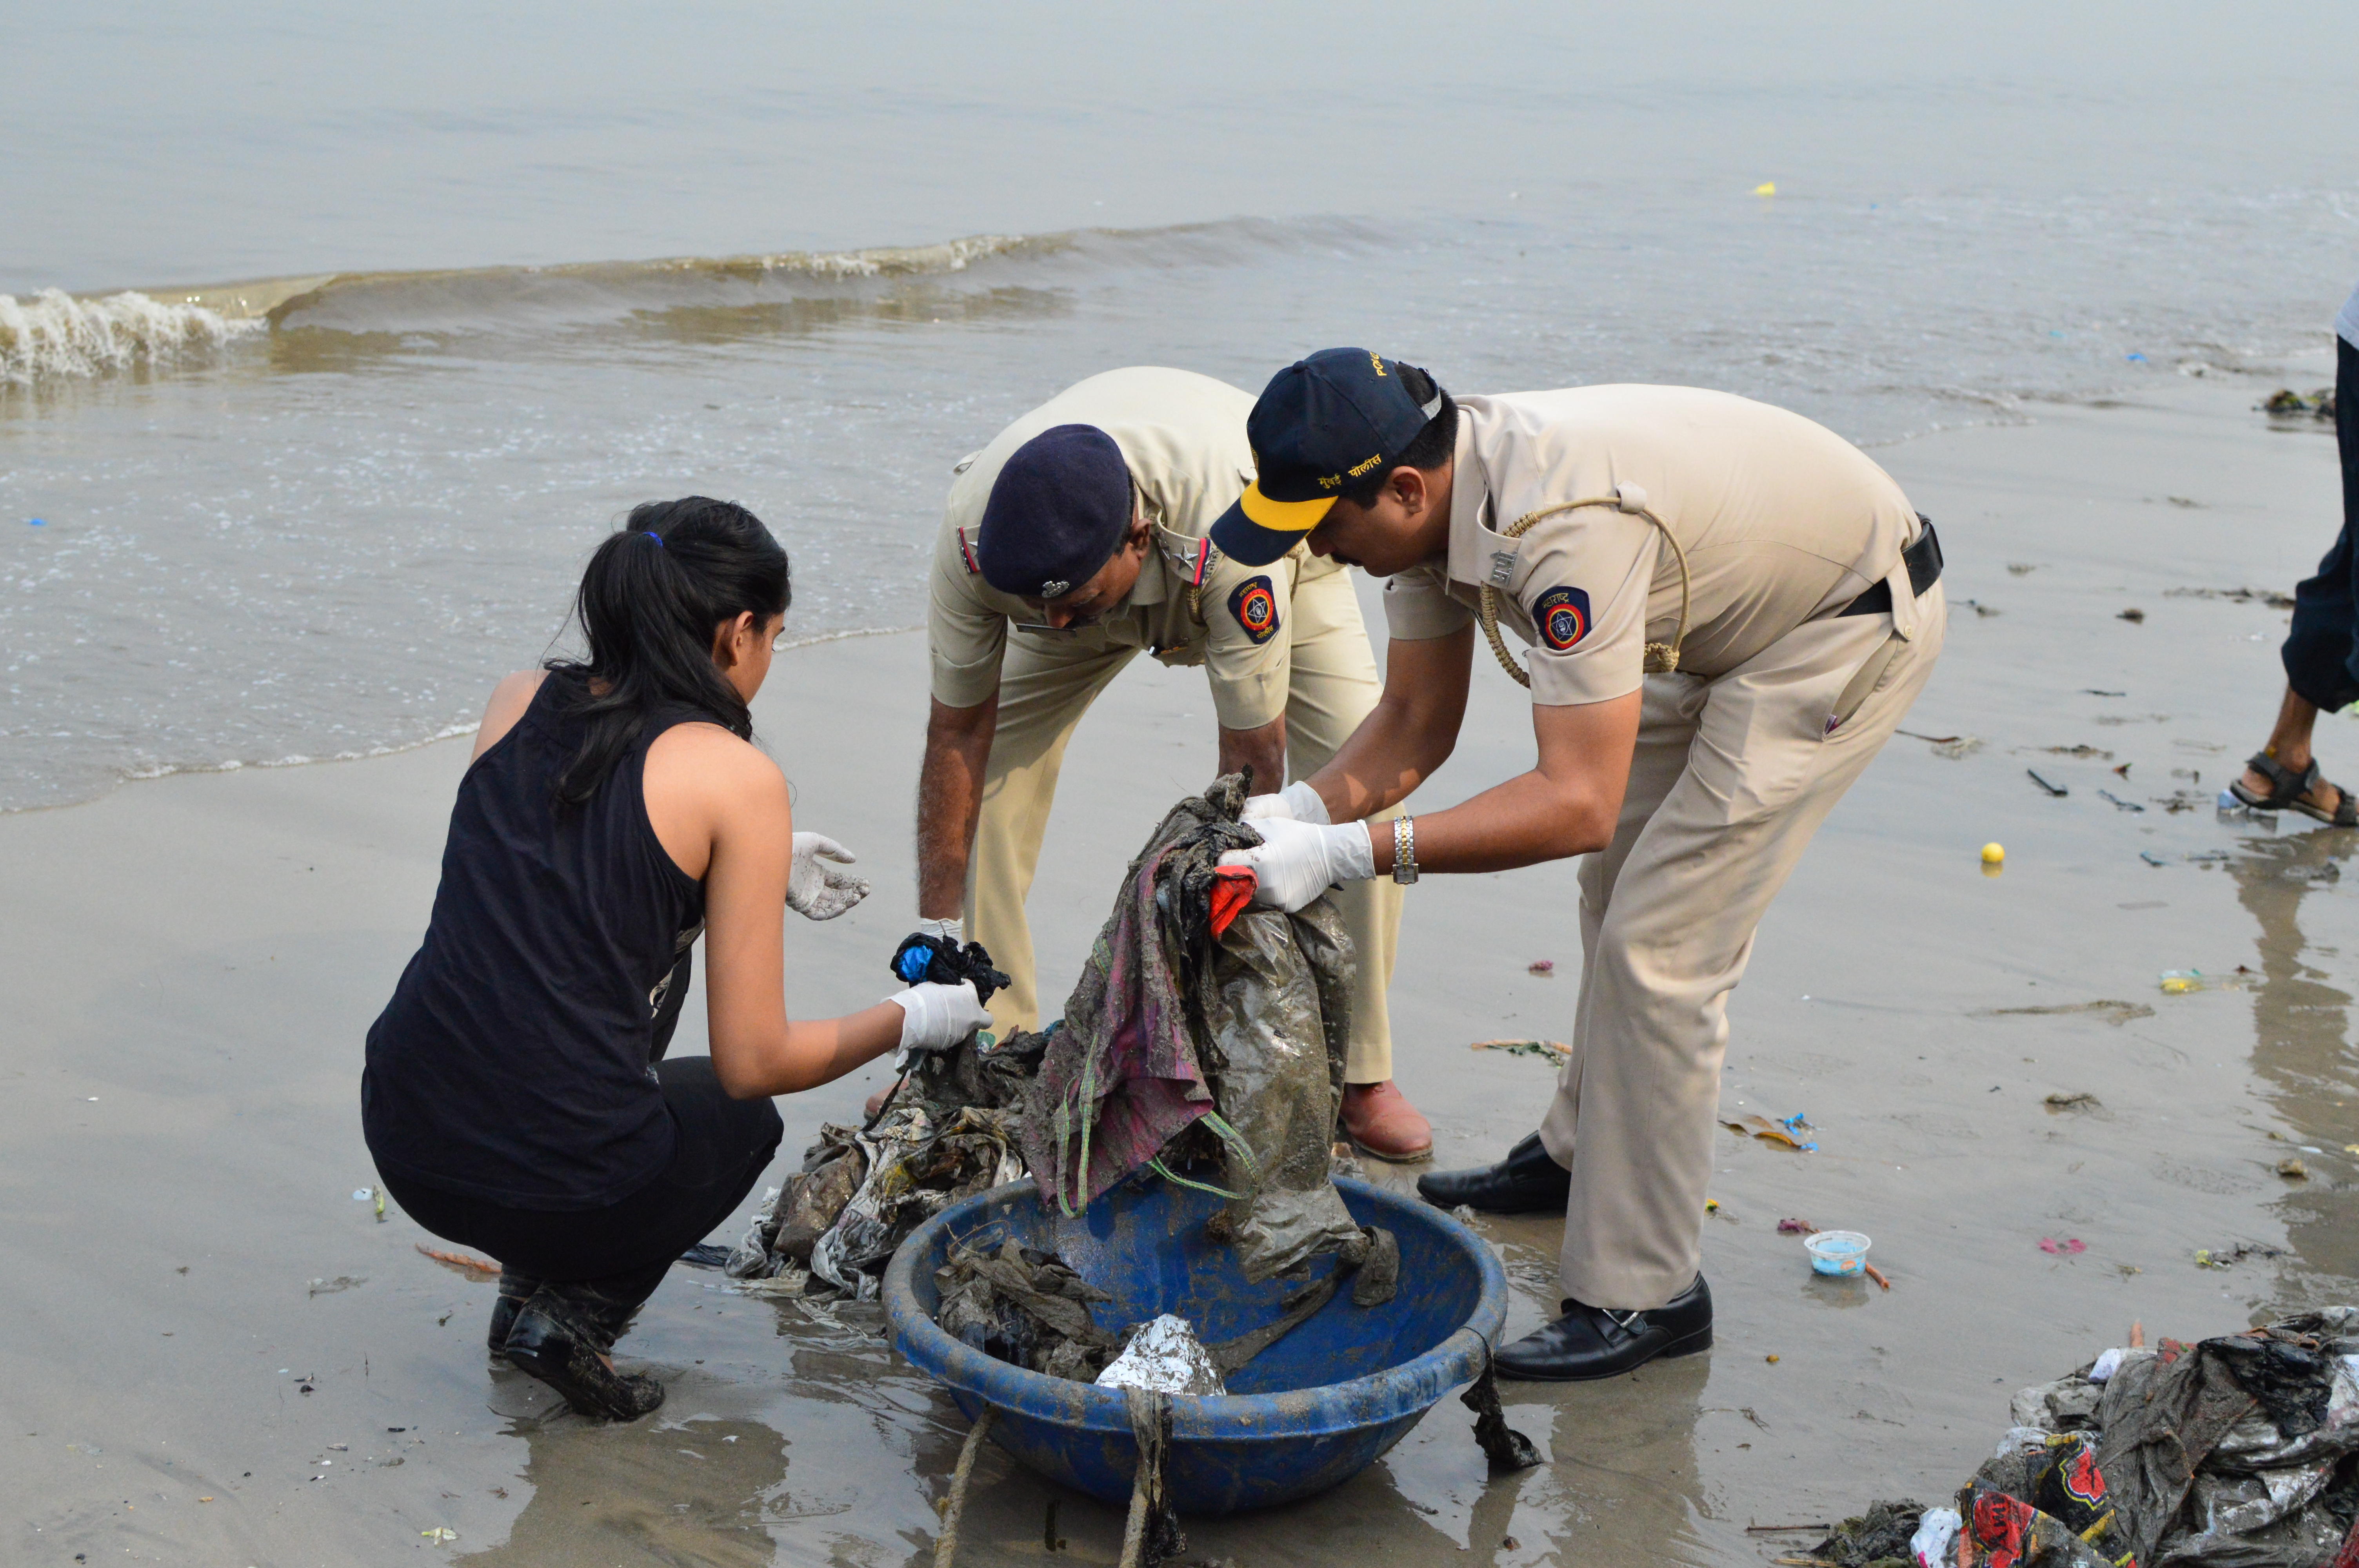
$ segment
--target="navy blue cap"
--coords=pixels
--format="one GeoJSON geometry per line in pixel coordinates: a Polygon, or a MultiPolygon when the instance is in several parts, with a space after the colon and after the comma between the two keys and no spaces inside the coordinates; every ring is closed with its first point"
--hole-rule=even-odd
{"type": "Polygon", "coordinates": [[[1440,408],[1440,393],[1422,405],[1410,395],[1398,373],[1402,366],[1362,348],[1321,351],[1274,375],[1247,418],[1247,435],[1257,464],[1257,479],[1212,528],[1211,539],[1225,555],[1244,565],[1259,566],[1277,560],[1319,524],[1342,489],[1394,464],[1440,408]]]}
{"type": "Polygon", "coordinates": [[[1071,424],[1051,427],[1024,443],[1006,460],[994,482],[981,519],[977,546],[978,564],[986,580],[1000,591],[1032,600],[1054,600],[1090,580],[1117,551],[1133,516],[1131,480],[1121,449],[1106,432],[1091,425],[1071,424]]]}

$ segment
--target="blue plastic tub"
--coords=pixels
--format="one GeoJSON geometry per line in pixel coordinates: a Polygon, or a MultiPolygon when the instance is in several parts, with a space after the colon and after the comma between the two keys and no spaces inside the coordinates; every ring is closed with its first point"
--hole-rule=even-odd
{"type": "MultiPolygon", "coordinates": [[[[1167,1492],[1180,1513],[1212,1516],[1304,1498],[1343,1483],[1382,1455],[1447,1393],[1475,1379],[1505,1322],[1506,1286],[1498,1262],[1479,1238],[1440,1210],[1360,1182],[1337,1182],[1354,1219],[1392,1230],[1402,1251],[1401,1289],[1391,1303],[1369,1310],[1352,1305],[1348,1290],[1231,1377],[1227,1397],[1173,1397],[1173,1445],[1166,1465],[1167,1492]]],[[[1093,1309],[1100,1324],[1115,1329],[1169,1311],[1189,1319],[1205,1341],[1220,1341],[1277,1318],[1289,1288],[1276,1281],[1246,1284],[1228,1250],[1201,1235],[1220,1199],[1158,1181],[1124,1183],[1072,1220],[1045,1209],[1031,1181],[1005,1185],[950,1207],[912,1234],[889,1263],[882,1293],[899,1352],[947,1385],[968,1418],[995,1406],[991,1441],[1044,1476],[1118,1505],[1128,1501],[1137,1458],[1123,1392],[1042,1375],[999,1361],[951,1337],[936,1324],[936,1275],[953,1239],[992,1249],[1012,1235],[1020,1244],[1053,1251],[1115,1300],[1093,1309]]]]}

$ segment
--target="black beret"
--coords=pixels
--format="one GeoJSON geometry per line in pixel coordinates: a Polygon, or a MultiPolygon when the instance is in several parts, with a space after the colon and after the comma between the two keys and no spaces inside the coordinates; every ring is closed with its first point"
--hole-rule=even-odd
{"type": "Polygon", "coordinates": [[[1027,599],[1053,600],[1087,582],[1114,556],[1133,515],[1130,477],[1120,448],[1105,431],[1088,425],[1070,424],[1050,428],[1027,441],[1009,457],[995,481],[981,519],[976,550],[984,577],[997,590],[1027,599]]]}

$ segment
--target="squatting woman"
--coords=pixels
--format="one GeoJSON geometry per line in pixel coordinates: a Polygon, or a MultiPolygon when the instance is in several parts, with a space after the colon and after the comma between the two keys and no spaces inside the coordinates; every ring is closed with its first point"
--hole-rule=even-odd
{"type": "Polygon", "coordinates": [[[733,503],[692,497],[641,506],[592,556],[576,599],[588,656],[509,676],[494,689],[453,808],[429,929],[367,1039],[363,1128],[387,1192],[425,1228],[503,1262],[489,1346],[585,1412],[628,1420],[657,1409],[664,1390],[653,1377],[615,1372],[607,1352],[676,1258],[734,1212],[770,1162],[784,1129],[769,1097],[823,1085],[900,1047],[940,1048],[988,1021],[971,986],[920,985],[840,1019],[791,1020],[784,993],[783,908],[823,918],[854,903],[865,885],[821,863],[850,859],[825,838],[793,833],[788,784],[777,763],[752,744],[748,705],[763,683],[791,592],[787,555],[755,514],[733,503]],[[700,934],[706,950],[710,1056],[667,1057],[700,934]]]}

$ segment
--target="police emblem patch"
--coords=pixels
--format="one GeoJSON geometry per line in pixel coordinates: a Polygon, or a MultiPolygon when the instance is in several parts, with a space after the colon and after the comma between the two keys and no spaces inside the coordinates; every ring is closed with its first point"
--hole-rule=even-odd
{"type": "Polygon", "coordinates": [[[1590,600],[1584,590],[1571,587],[1560,587],[1547,590],[1535,601],[1533,617],[1540,640],[1550,651],[1560,652],[1570,651],[1585,636],[1592,624],[1590,600]]]}
{"type": "Polygon", "coordinates": [[[1240,627],[1255,645],[1265,643],[1278,631],[1279,618],[1271,579],[1265,575],[1256,575],[1238,584],[1228,597],[1228,608],[1240,627]]]}
{"type": "Polygon", "coordinates": [[[1045,600],[1057,598],[1070,590],[1071,584],[1063,579],[1048,579],[1041,584],[1038,597],[1045,600]]]}

